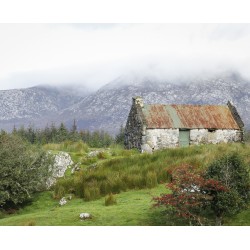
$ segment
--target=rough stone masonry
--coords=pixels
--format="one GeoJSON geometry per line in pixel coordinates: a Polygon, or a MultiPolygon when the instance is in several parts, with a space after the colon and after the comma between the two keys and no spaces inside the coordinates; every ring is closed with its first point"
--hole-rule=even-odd
{"type": "Polygon", "coordinates": [[[229,101],[227,105],[180,105],[174,104],[170,105],[158,104],[144,104],[142,97],[134,97],[132,101],[132,106],[127,121],[125,129],[125,149],[137,148],[143,152],[151,152],[158,149],[167,148],[171,148],[191,145],[206,144],[210,143],[215,144],[224,142],[225,143],[242,141],[244,124],[239,115],[236,109],[229,101]]]}

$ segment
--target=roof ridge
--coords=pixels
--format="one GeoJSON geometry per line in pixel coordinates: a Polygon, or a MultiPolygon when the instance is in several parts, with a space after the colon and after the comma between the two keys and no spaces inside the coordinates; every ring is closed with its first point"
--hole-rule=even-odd
{"type": "Polygon", "coordinates": [[[144,105],[159,105],[170,106],[174,106],[172,105],[177,106],[214,106],[218,107],[216,106],[228,107],[227,104],[169,104],[153,103],[149,104],[145,103],[144,105]]]}

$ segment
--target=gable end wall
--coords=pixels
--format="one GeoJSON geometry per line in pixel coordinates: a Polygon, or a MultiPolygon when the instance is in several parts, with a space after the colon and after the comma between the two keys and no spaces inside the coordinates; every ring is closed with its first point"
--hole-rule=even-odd
{"type": "Polygon", "coordinates": [[[145,131],[145,126],[143,126],[143,121],[141,109],[140,105],[138,104],[133,103],[128,118],[125,128],[125,134],[124,145],[126,149],[129,149],[136,148],[140,150],[141,150],[142,140],[143,128],[145,131]]]}

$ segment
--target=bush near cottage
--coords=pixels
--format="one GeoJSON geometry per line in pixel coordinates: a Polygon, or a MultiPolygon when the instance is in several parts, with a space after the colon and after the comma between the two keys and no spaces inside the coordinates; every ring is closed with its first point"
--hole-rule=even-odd
{"type": "Polygon", "coordinates": [[[250,179],[249,174],[250,166],[244,163],[243,159],[236,153],[232,153],[232,154],[224,156],[216,160],[210,164],[205,174],[205,178],[210,178],[214,180],[219,181],[227,188],[227,192],[213,192],[214,199],[211,200],[211,209],[214,213],[216,217],[216,224],[221,226],[222,220],[225,216],[234,215],[247,208],[250,200],[250,179]]]}
{"type": "Polygon", "coordinates": [[[221,225],[224,217],[234,215],[247,208],[250,200],[249,193],[250,187],[249,168],[237,154],[233,153],[234,154],[226,155],[214,161],[210,164],[205,172],[186,164],[184,164],[174,169],[171,173],[172,181],[167,184],[167,188],[171,190],[171,193],[162,195],[154,198],[157,206],[163,205],[167,207],[167,213],[172,213],[188,220],[190,224],[202,225],[207,224],[221,225]]]}
{"type": "Polygon", "coordinates": [[[0,208],[7,209],[16,207],[22,204],[31,198],[33,193],[44,189],[47,178],[50,174],[50,170],[51,158],[43,151],[33,146],[26,142],[22,138],[13,135],[9,135],[5,133],[0,135],[0,197],[0,208]]]}

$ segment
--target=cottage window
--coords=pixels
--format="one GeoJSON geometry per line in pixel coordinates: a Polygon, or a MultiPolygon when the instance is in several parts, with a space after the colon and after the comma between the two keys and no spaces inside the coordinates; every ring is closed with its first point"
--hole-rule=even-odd
{"type": "Polygon", "coordinates": [[[208,132],[213,133],[217,130],[214,129],[208,129],[208,132]]]}

